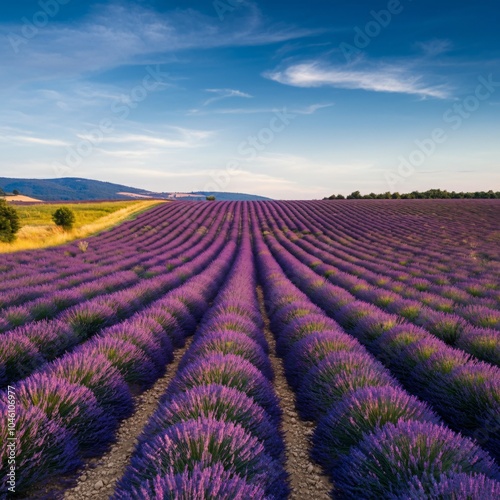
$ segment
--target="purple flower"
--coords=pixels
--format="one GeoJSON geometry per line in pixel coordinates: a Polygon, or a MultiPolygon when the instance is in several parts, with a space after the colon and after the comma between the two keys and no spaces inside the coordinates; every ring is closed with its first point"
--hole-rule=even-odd
{"type": "Polygon", "coordinates": [[[270,500],[275,497],[268,497],[261,486],[254,484],[249,484],[239,476],[229,471],[224,470],[224,466],[217,462],[215,465],[209,466],[194,465],[193,470],[177,474],[173,473],[159,474],[152,479],[148,479],[129,489],[119,488],[113,496],[113,500],[132,500],[136,499],[153,500],[181,500],[206,499],[229,500],[270,500]]]}
{"type": "Polygon", "coordinates": [[[107,305],[95,302],[86,302],[72,308],[61,315],[60,319],[68,324],[79,337],[82,341],[95,334],[102,328],[113,321],[115,317],[115,311],[107,305]]]}
{"type": "Polygon", "coordinates": [[[347,394],[361,388],[389,385],[399,385],[384,368],[367,354],[356,352],[344,352],[340,351],[329,355],[305,376],[297,394],[297,406],[303,418],[311,420],[319,420],[330,408],[347,394]]]}
{"type": "Polygon", "coordinates": [[[232,331],[226,332],[208,334],[198,338],[192,345],[179,364],[179,370],[201,357],[211,354],[233,354],[242,357],[251,363],[271,381],[274,377],[274,373],[268,357],[262,348],[254,341],[244,334],[232,331]]]}
{"type": "Polygon", "coordinates": [[[97,454],[103,452],[116,426],[116,421],[101,409],[93,392],[86,387],[68,382],[62,379],[43,374],[35,374],[18,386],[16,394],[19,403],[27,409],[33,406],[40,408],[50,420],[67,429],[76,437],[81,448],[88,454],[97,454]]]}
{"type": "MultiPolygon", "coordinates": [[[[62,475],[79,467],[81,463],[78,453],[78,444],[72,433],[48,418],[39,408],[33,407],[26,409],[21,405],[17,405],[16,412],[15,432],[17,441],[15,450],[16,470],[16,492],[22,492],[34,484],[55,475],[62,475]]],[[[8,486],[6,482],[8,478],[7,473],[10,449],[8,447],[8,426],[3,424],[0,427],[0,469],[1,473],[0,486],[0,491],[6,492],[8,486]]],[[[0,414],[7,416],[7,406],[0,402],[0,414]]],[[[6,400],[5,396],[2,400],[6,400]]]]}
{"type": "Polygon", "coordinates": [[[321,314],[321,309],[310,302],[305,300],[299,300],[287,305],[279,310],[271,319],[271,327],[273,331],[282,331],[288,324],[294,320],[314,313],[317,314],[321,314]]]}
{"type": "Polygon", "coordinates": [[[103,409],[117,419],[129,417],[133,411],[133,402],[129,388],[120,373],[104,355],[100,354],[90,357],[84,351],[67,355],[53,363],[47,371],[47,374],[64,379],[71,383],[80,384],[92,390],[103,409]]]}
{"type": "Polygon", "coordinates": [[[240,356],[212,354],[190,364],[176,375],[168,388],[165,399],[170,399],[177,394],[202,385],[218,384],[237,389],[243,392],[252,398],[267,411],[272,419],[277,422],[281,415],[278,400],[274,392],[271,382],[262,375],[257,368],[240,356]]]}
{"type": "Polygon", "coordinates": [[[500,351],[499,332],[493,329],[481,328],[469,328],[471,327],[465,329],[457,341],[456,347],[474,355],[479,359],[500,366],[500,351]]]}
{"type": "Polygon", "coordinates": [[[220,315],[212,316],[209,322],[201,325],[199,335],[205,335],[225,331],[232,331],[246,335],[258,343],[264,350],[267,354],[269,348],[258,325],[243,317],[233,313],[231,314],[226,313],[220,315]]]}
{"type": "Polygon", "coordinates": [[[30,340],[34,344],[38,347],[39,351],[47,361],[51,361],[76,346],[79,342],[79,338],[67,324],[62,321],[56,320],[49,321],[38,321],[19,328],[16,332],[23,332],[30,340]]]}
{"type": "Polygon", "coordinates": [[[388,422],[396,424],[401,421],[412,421],[439,423],[439,419],[426,404],[411,396],[400,389],[388,386],[369,387],[358,390],[346,396],[318,423],[313,440],[313,456],[328,472],[334,467],[341,455],[347,455],[353,446],[357,446],[366,435],[377,431],[388,422]]]}
{"type": "Polygon", "coordinates": [[[184,347],[186,334],[190,334],[194,329],[195,320],[184,305],[182,312],[178,311],[177,314],[180,318],[170,313],[164,306],[154,305],[131,319],[132,322],[141,321],[148,319],[148,321],[154,321],[161,325],[163,332],[159,332],[155,327],[154,333],[165,333],[170,337],[172,345],[177,348],[184,347]],[[182,316],[183,313],[187,316],[182,316]]]}
{"type": "Polygon", "coordinates": [[[325,315],[313,313],[293,320],[280,332],[276,332],[278,336],[276,347],[277,353],[281,356],[286,356],[293,347],[295,343],[299,341],[313,333],[328,331],[342,331],[338,324],[325,315]]]}
{"type": "Polygon", "coordinates": [[[488,308],[488,307],[474,305],[470,305],[463,308],[461,312],[463,316],[476,326],[486,328],[493,328],[500,331],[500,311],[488,308]]]}
{"type": "Polygon", "coordinates": [[[439,499],[449,499],[494,500],[500,498],[500,482],[489,478],[482,474],[451,473],[440,476],[438,479],[431,479],[430,481],[425,477],[423,481],[416,477],[410,483],[408,491],[398,498],[394,497],[394,500],[401,500],[408,498],[416,500],[439,499]]]}
{"type": "Polygon", "coordinates": [[[190,420],[173,426],[141,446],[133,456],[123,478],[118,485],[117,491],[130,491],[149,479],[154,479],[157,475],[180,474],[193,471],[197,467],[208,467],[219,464],[227,471],[244,479],[247,483],[259,486],[268,494],[282,498],[288,494],[287,475],[279,463],[268,456],[261,442],[236,424],[201,418],[197,420],[190,420]]]}
{"type": "Polygon", "coordinates": [[[285,359],[285,367],[288,381],[293,388],[297,389],[305,376],[313,367],[317,365],[327,356],[332,353],[342,351],[350,351],[365,352],[364,348],[354,339],[346,334],[336,331],[325,331],[311,334],[295,343],[289,352],[285,359]]]}
{"type": "Polygon", "coordinates": [[[402,421],[397,424],[388,423],[377,432],[366,436],[359,446],[352,449],[349,455],[343,457],[334,477],[336,485],[345,496],[358,498],[377,499],[404,493],[415,478],[427,481],[440,478],[444,473],[481,473],[491,478],[498,476],[498,468],[492,459],[471,440],[460,436],[445,427],[426,422],[402,421]]]}
{"type": "Polygon", "coordinates": [[[157,370],[158,377],[164,373],[166,365],[173,361],[173,346],[169,336],[161,336],[161,339],[157,338],[151,331],[139,325],[127,322],[125,322],[109,328],[101,333],[102,337],[124,340],[133,344],[143,351],[154,364],[157,370]]]}
{"type": "Polygon", "coordinates": [[[375,342],[386,332],[394,328],[404,322],[399,316],[387,314],[381,311],[375,314],[370,314],[359,319],[356,326],[353,329],[353,335],[357,338],[365,345],[369,345],[375,342]]]}
{"type": "Polygon", "coordinates": [[[127,383],[133,385],[137,385],[143,388],[151,386],[159,376],[159,372],[151,360],[144,351],[129,341],[113,338],[103,337],[99,337],[86,344],[82,351],[90,357],[101,354],[107,357],[114,367],[117,368],[127,383]]]}
{"type": "Polygon", "coordinates": [[[267,413],[251,398],[239,390],[225,386],[212,384],[213,385],[200,386],[176,395],[169,401],[163,403],[155,413],[147,425],[140,439],[141,443],[146,442],[156,435],[161,433],[168,428],[178,423],[203,417],[238,424],[260,440],[265,446],[267,453],[278,460],[283,458],[284,447],[280,432],[276,428],[275,422],[271,421],[267,413]]]}
{"type": "Polygon", "coordinates": [[[30,374],[45,363],[45,360],[34,343],[30,341],[28,337],[20,331],[15,331],[10,333],[0,336],[0,387],[6,386],[10,383],[17,381],[30,374]]]}

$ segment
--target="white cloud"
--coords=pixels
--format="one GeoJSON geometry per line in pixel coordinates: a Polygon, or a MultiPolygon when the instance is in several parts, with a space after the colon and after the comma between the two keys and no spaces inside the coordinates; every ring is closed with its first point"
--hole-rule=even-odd
{"type": "Polygon", "coordinates": [[[210,98],[202,105],[206,106],[212,103],[228,98],[236,97],[245,98],[252,98],[253,96],[247,93],[238,90],[232,89],[206,89],[206,92],[208,92],[216,94],[216,97],[210,98]]]}
{"type": "Polygon", "coordinates": [[[282,25],[272,25],[266,21],[257,8],[251,4],[240,10],[238,14],[221,23],[216,16],[205,15],[193,9],[178,9],[162,13],[129,2],[95,6],[86,19],[70,24],[59,24],[56,19],[38,32],[35,38],[19,45],[17,54],[11,44],[14,35],[19,37],[22,32],[23,24],[0,24],[0,34],[6,42],[0,45],[0,56],[3,62],[0,73],[4,78],[14,75],[18,78],[30,80],[35,73],[38,78],[43,75],[53,78],[62,77],[67,78],[132,64],[159,64],[175,60],[177,52],[193,49],[203,50],[218,47],[267,45],[314,35],[317,31],[282,25]]]}
{"type": "Polygon", "coordinates": [[[444,99],[448,97],[448,91],[442,86],[431,86],[424,83],[421,75],[411,75],[407,69],[390,65],[379,65],[375,67],[367,67],[363,69],[357,69],[357,66],[330,66],[316,62],[307,62],[293,65],[283,70],[278,70],[265,73],[264,76],[277,82],[287,85],[304,88],[330,86],[345,89],[356,89],[379,92],[399,93],[444,99]]]}
{"type": "MultiPolygon", "coordinates": [[[[275,113],[282,111],[282,108],[264,108],[223,108],[207,110],[192,109],[187,112],[187,115],[208,115],[212,114],[231,115],[267,114],[275,113]]],[[[334,106],[334,103],[326,103],[322,104],[312,104],[304,107],[296,108],[291,108],[289,112],[303,115],[311,115],[322,109],[334,106]]]]}
{"type": "Polygon", "coordinates": [[[415,46],[424,53],[425,56],[432,57],[448,52],[453,49],[453,44],[450,40],[444,39],[435,39],[430,41],[422,42],[416,42],[415,46]]]}
{"type": "Polygon", "coordinates": [[[34,144],[38,145],[56,147],[66,146],[69,144],[66,142],[61,140],[30,136],[14,135],[5,135],[0,137],[0,141],[6,141],[10,142],[34,144]]]}

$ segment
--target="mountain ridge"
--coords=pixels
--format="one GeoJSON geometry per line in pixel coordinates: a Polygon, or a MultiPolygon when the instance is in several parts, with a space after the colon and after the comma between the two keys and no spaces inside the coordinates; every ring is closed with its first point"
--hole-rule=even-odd
{"type": "Polygon", "coordinates": [[[17,190],[24,195],[46,201],[69,201],[122,200],[138,198],[150,198],[175,199],[189,201],[204,201],[207,195],[214,195],[217,200],[227,200],[231,201],[244,200],[269,200],[269,198],[251,194],[218,192],[204,192],[200,191],[188,193],[160,192],[154,192],[143,189],[97,180],[73,177],[48,179],[33,179],[0,177],[0,188],[7,193],[17,190]]]}

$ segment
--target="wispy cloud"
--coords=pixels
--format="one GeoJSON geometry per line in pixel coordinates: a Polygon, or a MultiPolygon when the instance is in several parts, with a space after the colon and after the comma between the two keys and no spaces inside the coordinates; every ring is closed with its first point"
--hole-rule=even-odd
{"type": "Polygon", "coordinates": [[[421,51],[422,51],[425,56],[432,57],[448,52],[453,49],[453,44],[450,40],[446,39],[434,39],[429,41],[421,42],[416,42],[415,47],[421,51]]]}
{"type": "Polygon", "coordinates": [[[445,86],[434,86],[426,84],[421,75],[413,75],[404,67],[395,66],[386,64],[373,67],[368,65],[361,69],[361,64],[350,66],[334,66],[314,61],[291,65],[287,68],[264,73],[265,77],[283,84],[298,87],[317,87],[330,86],[338,88],[379,92],[399,93],[444,99],[450,96],[445,86]]]}
{"type": "Polygon", "coordinates": [[[30,136],[14,135],[0,135],[0,141],[4,141],[20,143],[36,144],[37,145],[56,147],[66,146],[69,145],[67,142],[61,140],[30,136]]]}
{"type": "MultiPolygon", "coordinates": [[[[208,110],[192,109],[187,112],[188,115],[208,115],[212,114],[229,115],[240,115],[263,114],[268,114],[282,111],[282,108],[261,107],[263,108],[221,108],[208,110]]],[[[291,107],[289,111],[294,114],[311,115],[322,109],[334,106],[334,103],[325,103],[321,104],[313,104],[303,107],[291,107]]]]}
{"type": "Polygon", "coordinates": [[[206,106],[212,103],[220,101],[229,98],[237,97],[244,98],[252,98],[253,96],[247,93],[238,90],[232,89],[206,89],[206,91],[217,95],[216,96],[205,101],[203,105],[206,106]]]}
{"type": "MultiPolygon", "coordinates": [[[[206,140],[214,136],[214,131],[189,129],[171,126],[167,132],[162,133],[158,132],[146,133],[127,133],[104,137],[101,141],[101,145],[121,145],[126,144],[128,147],[127,152],[139,150],[143,148],[153,148],[164,149],[168,148],[181,149],[188,149],[202,147],[206,140]]],[[[77,134],[78,139],[91,139],[91,137],[84,134],[77,134]]]]}
{"type": "Polygon", "coordinates": [[[313,36],[317,31],[284,24],[275,25],[268,22],[256,7],[250,4],[222,24],[215,16],[207,15],[193,9],[177,9],[162,13],[130,2],[122,2],[105,5],[94,6],[86,18],[71,24],[60,24],[55,20],[37,34],[37,39],[20,46],[21,53],[16,54],[8,41],[21,32],[22,24],[0,24],[0,34],[6,43],[0,44],[0,56],[3,61],[0,73],[7,78],[13,73],[24,79],[29,79],[35,69],[38,76],[42,74],[55,78],[62,77],[67,78],[131,64],[144,64],[145,58],[150,58],[152,64],[175,60],[177,53],[192,49],[203,50],[221,47],[255,46],[271,44],[313,36]]]}

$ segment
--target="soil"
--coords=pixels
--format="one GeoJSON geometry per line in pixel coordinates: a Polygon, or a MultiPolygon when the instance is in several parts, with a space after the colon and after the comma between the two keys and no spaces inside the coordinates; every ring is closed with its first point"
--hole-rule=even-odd
{"type": "Polygon", "coordinates": [[[269,319],[265,310],[262,287],[258,287],[257,291],[260,307],[265,323],[265,336],[270,348],[270,358],[275,375],[274,387],[277,395],[280,400],[283,412],[282,429],[284,436],[287,457],[286,468],[290,478],[291,491],[290,500],[325,500],[330,499],[330,492],[333,486],[328,477],[322,474],[322,468],[310,459],[311,440],[315,427],[314,423],[302,420],[299,416],[295,406],[295,395],[287,383],[281,358],[276,356],[276,343],[273,335],[269,327],[269,319]]]}

